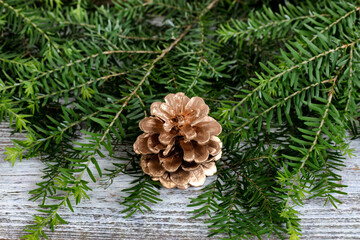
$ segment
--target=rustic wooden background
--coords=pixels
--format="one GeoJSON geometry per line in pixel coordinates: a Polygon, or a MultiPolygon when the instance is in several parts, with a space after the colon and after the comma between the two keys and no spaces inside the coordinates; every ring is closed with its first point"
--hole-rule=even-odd
{"type": "MultiPolygon", "coordinates": [[[[128,219],[124,219],[121,211],[125,208],[119,204],[124,194],[120,191],[129,185],[131,178],[126,176],[119,176],[110,187],[104,190],[105,183],[99,182],[93,185],[93,191],[89,193],[91,200],[86,200],[78,206],[74,206],[75,214],[66,209],[62,209],[62,216],[70,223],[58,227],[54,233],[48,232],[49,239],[96,239],[101,240],[112,239],[127,239],[131,240],[142,239],[207,239],[207,226],[203,223],[203,219],[190,219],[189,197],[194,197],[199,193],[199,189],[191,188],[184,191],[175,189],[170,190],[164,189],[160,191],[163,201],[156,205],[152,206],[153,211],[145,215],[137,214],[128,219]]],[[[303,239],[360,239],[360,189],[359,185],[360,147],[360,140],[355,140],[349,145],[354,149],[357,156],[346,160],[346,166],[341,173],[343,177],[342,183],[349,186],[344,190],[349,194],[339,198],[344,202],[336,209],[330,205],[323,206],[325,201],[318,199],[314,199],[306,202],[305,207],[298,209],[302,214],[303,239]]],[[[8,162],[0,161],[0,239],[18,239],[25,234],[22,230],[24,226],[31,223],[37,204],[28,200],[28,191],[35,188],[35,183],[40,181],[42,164],[36,158],[18,163],[13,168],[8,162]]],[[[22,138],[18,135],[10,136],[10,131],[7,124],[1,123],[0,128],[0,152],[4,152],[5,146],[11,146],[10,138],[22,138]]],[[[111,167],[110,162],[105,159],[99,161],[102,167],[111,167]]],[[[0,159],[4,160],[4,155],[0,154],[0,159]]]]}

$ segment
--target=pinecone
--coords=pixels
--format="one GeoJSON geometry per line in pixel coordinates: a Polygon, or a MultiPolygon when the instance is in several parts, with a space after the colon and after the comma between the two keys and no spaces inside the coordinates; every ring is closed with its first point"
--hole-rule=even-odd
{"type": "Polygon", "coordinates": [[[134,151],[138,154],[142,154],[140,164],[144,172],[152,177],[153,180],[160,181],[163,186],[167,188],[175,188],[185,189],[191,186],[198,187],[203,185],[207,176],[211,176],[215,174],[217,169],[214,161],[220,159],[222,152],[222,144],[218,136],[222,130],[221,126],[216,120],[209,116],[209,108],[205,103],[203,99],[199,97],[194,97],[189,99],[184,93],[180,92],[175,94],[170,94],[165,97],[165,103],[159,102],[154,102],[151,106],[151,117],[146,117],[140,121],[139,126],[144,133],[138,137],[134,145],[134,151]]]}

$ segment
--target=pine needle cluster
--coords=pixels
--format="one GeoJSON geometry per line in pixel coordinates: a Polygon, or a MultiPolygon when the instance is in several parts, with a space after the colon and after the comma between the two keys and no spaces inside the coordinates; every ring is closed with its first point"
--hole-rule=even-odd
{"type": "Polygon", "coordinates": [[[13,164],[17,161],[37,157],[44,163],[43,179],[30,193],[31,199],[39,203],[39,212],[34,218],[33,223],[25,228],[25,239],[47,238],[46,231],[66,222],[61,216],[64,208],[72,209],[89,197],[90,186],[85,176],[96,182],[98,178],[110,181],[125,174],[137,176],[132,187],[125,190],[128,194],[122,203],[128,217],[137,212],[147,213],[151,205],[161,200],[157,190],[159,186],[140,171],[138,157],[129,151],[127,158],[117,158],[118,146],[130,146],[139,134],[138,122],[148,114],[151,103],[162,100],[168,93],[184,92],[189,97],[202,96],[211,108],[211,115],[222,124],[223,158],[217,163],[218,174],[199,196],[191,200],[194,216],[208,215],[210,235],[225,234],[230,239],[262,238],[265,234],[294,239],[302,237],[299,214],[293,207],[303,204],[304,199],[318,197],[336,207],[340,202],[337,196],[344,194],[339,171],[343,165],[344,154],[353,154],[348,146],[349,138],[359,137],[360,61],[360,30],[359,26],[360,2],[347,0],[310,2],[300,1],[228,1],[210,0],[192,1],[162,0],[141,1],[47,0],[0,0],[0,119],[9,122],[9,127],[26,135],[25,140],[13,140],[13,146],[6,148],[7,160],[13,164]],[[105,157],[113,161],[114,169],[102,169],[97,160],[105,157]]]}

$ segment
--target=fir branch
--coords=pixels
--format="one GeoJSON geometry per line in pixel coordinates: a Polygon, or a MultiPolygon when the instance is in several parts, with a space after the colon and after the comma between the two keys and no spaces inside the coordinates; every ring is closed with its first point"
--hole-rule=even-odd
{"type": "MultiPolygon", "coordinates": [[[[240,31],[236,31],[236,30],[231,28],[229,24],[226,27],[222,26],[222,28],[219,32],[225,42],[232,37],[236,37],[246,35],[266,29],[270,27],[275,28],[279,25],[287,24],[292,22],[295,21],[318,17],[315,15],[303,15],[305,16],[301,16],[275,21],[271,21],[268,23],[264,25],[260,25],[259,27],[251,27],[246,30],[242,29],[240,31]]],[[[234,25],[236,25],[240,27],[239,24],[241,23],[235,23],[234,19],[233,21],[234,25]]]]}
{"type": "Polygon", "coordinates": [[[192,82],[188,88],[187,91],[188,92],[196,85],[197,81],[200,76],[201,71],[202,63],[204,60],[204,53],[203,55],[204,49],[204,25],[201,19],[199,20],[201,31],[201,38],[200,43],[201,47],[199,51],[200,59],[199,64],[198,62],[196,73],[194,77],[192,82]]]}
{"type": "Polygon", "coordinates": [[[226,134],[228,135],[232,133],[240,131],[243,128],[257,119],[263,116],[267,113],[279,106],[285,103],[289,100],[302,93],[321,84],[329,83],[332,82],[336,81],[336,77],[334,78],[328,79],[321,82],[315,83],[301,89],[293,93],[275,104],[268,108],[262,112],[243,123],[242,125],[236,128],[228,133],[226,134]]]}
{"type": "Polygon", "coordinates": [[[165,6],[167,8],[175,9],[180,11],[181,12],[190,12],[190,10],[182,7],[170,5],[165,3],[153,1],[152,4],[161,6],[165,6]]]}
{"type": "Polygon", "coordinates": [[[160,52],[154,51],[134,50],[114,50],[112,51],[105,51],[101,53],[94,54],[75,61],[61,66],[57,68],[43,73],[34,78],[30,81],[24,81],[17,83],[13,85],[7,86],[0,88],[0,91],[5,90],[12,89],[12,88],[24,85],[27,82],[34,82],[39,79],[47,75],[51,74],[55,72],[60,71],[66,68],[89,60],[100,56],[103,55],[108,55],[122,53],[126,53],[145,54],[160,54],[160,52]]]}
{"type": "MultiPolygon", "coordinates": [[[[324,113],[321,119],[320,126],[319,124],[318,130],[315,135],[315,138],[310,148],[305,156],[302,160],[302,164],[300,166],[296,175],[297,176],[299,176],[300,173],[302,168],[304,167],[310,155],[317,143],[319,137],[322,131],[322,126],[323,128],[326,119],[328,115],[329,108],[332,101],[335,90],[336,82],[342,69],[342,67],[339,71],[338,76],[337,74],[333,80],[333,83],[328,95],[329,95],[328,100],[326,104],[324,113]]],[[[289,197],[292,191],[294,185],[296,181],[291,181],[293,182],[289,192],[288,195],[286,206],[287,206],[290,198],[289,197]]]]}
{"type": "Polygon", "coordinates": [[[236,173],[240,176],[248,180],[258,191],[261,195],[264,200],[267,210],[269,214],[269,218],[272,228],[274,224],[272,218],[272,212],[269,202],[268,198],[266,196],[261,188],[252,180],[247,176],[240,174],[242,173],[236,173]]]}
{"type": "Polygon", "coordinates": [[[325,32],[341,21],[349,16],[354,13],[360,10],[360,7],[357,7],[351,11],[348,12],[339,18],[337,20],[333,22],[318,33],[310,40],[312,42],[319,37],[319,35],[323,34],[325,32]]]}
{"type": "MultiPolygon", "coordinates": [[[[82,180],[82,177],[86,171],[90,175],[89,168],[90,163],[94,161],[95,154],[97,154],[106,138],[111,128],[119,117],[124,108],[127,104],[131,97],[135,94],[135,89],[125,100],[121,107],[119,112],[115,116],[112,121],[107,128],[101,138],[96,144],[91,155],[86,155],[82,158],[89,159],[85,163],[82,171],[80,172],[78,177],[74,179],[74,185],[66,193],[66,194],[56,208],[52,209],[52,210],[48,217],[41,221],[41,223],[36,226],[36,230],[29,235],[23,236],[29,239],[29,238],[42,235],[43,231],[42,229],[53,219],[58,216],[58,212],[61,207],[67,203],[70,208],[69,198],[72,193],[75,192],[75,188],[77,188],[82,180]]],[[[76,196],[78,202],[82,198],[78,198],[76,196]]],[[[137,90],[139,88],[136,88],[136,92],[137,90]]],[[[137,86],[140,87],[140,84],[137,86]]]]}
{"type": "MultiPolygon", "coordinates": [[[[45,138],[36,140],[32,139],[34,140],[30,141],[26,140],[21,144],[26,146],[19,148],[18,146],[18,142],[13,142],[15,143],[15,147],[8,147],[6,148],[7,152],[4,153],[8,155],[8,157],[4,160],[11,160],[14,166],[14,164],[17,158],[21,161],[24,155],[26,158],[33,157],[34,157],[33,152],[33,150],[39,148],[39,145],[41,145],[57,137],[61,137],[62,136],[70,129],[95,116],[107,109],[110,109],[110,107],[105,107],[100,110],[94,112],[90,114],[85,116],[61,129],[57,132],[51,134],[45,138]]],[[[114,102],[114,104],[118,104],[126,100],[126,97],[123,98],[114,102]]]]}
{"type": "Polygon", "coordinates": [[[122,213],[126,213],[125,219],[130,217],[137,212],[141,212],[143,214],[147,211],[152,211],[145,203],[152,203],[154,204],[162,200],[155,196],[161,195],[154,189],[154,184],[156,183],[152,181],[149,176],[142,175],[133,181],[132,180],[132,184],[137,184],[134,186],[121,191],[129,193],[129,196],[125,197],[121,204],[127,208],[122,211],[122,213]]]}
{"type": "MultiPolygon", "coordinates": [[[[148,37],[130,36],[124,35],[117,33],[116,36],[120,38],[125,39],[139,41],[168,41],[168,39],[166,38],[152,37],[148,37]]],[[[72,25],[76,25],[85,27],[93,29],[97,29],[97,27],[98,26],[89,24],[83,23],[74,22],[58,20],[59,23],[61,24],[72,25]]],[[[102,37],[104,36],[100,35],[98,36],[102,37]]]]}
{"type": "Polygon", "coordinates": [[[23,128],[29,132],[31,132],[31,128],[28,128],[27,124],[30,122],[24,118],[30,117],[31,116],[27,114],[23,114],[19,113],[23,109],[17,108],[11,108],[9,102],[3,102],[1,103],[0,104],[0,114],[1,118],[5,117],[9,117],[9,123],[10,127],[12,125],[14,120],[15,120],[15,130],[17,130],[20,132],[21,132],[23,128]]]}
{"type": "Polygon", "coordinates": [[[228,209],[226,209],[227,221],[226,219],[227,225],[227,232],[230,233],[231,233],[230,227],[232,219],[231,220],[232,211],[236,211],[234,210],[236,199],[237,201],[238,187],[240,178],[240,174],[235,173],[237,174],[236,175],[235,184],[233,184],[233,189],[234,189],[232,193],[231,193],[232,195],[228,209]]]}
{"type": "Polygon", "coordinates": [[[353,88],[353,57],[353,53],[354,45],[351,45],[350,49],[349,64],[349,90],[346,103],[345,112],[347,112],[349,108],[350,101],[353,88]]]}
{"type": "MultiPolygon", "coordinates": [[[[39,100],[44,98],[48,98],[53,96],[60,95],[64,93],[68,93],[69,92],[77,89],[82,88],[91,84],[101,81],[107,81],[111,79],[112,78],[128,74],[129,73],[132,71],[136,71],[137,70],[142,69],[148,66],[150,64],[144,64],[144,65],[137,68],[133,68],[131,71],[127,71],[118,73],[115,73],[108,75],[95,79],[94,79],[70,88],[69,89],[65,89],[53,92],[49,94],[37,96],[36,95],[35,99],[23,99],[18,101],[14,101],[9,104],[18,104],[22,102],[27,101],[39,100]]],[[[96,116],[100,111],[96,112],[94,112],[96,116]]]]}
{"type": "Polygon", "coordinates": [[[305,65],[321,57],[323,57],[340,50],[345,49],[352,46],[360,41],[360,38],[350,43],[344,44],[333,49],[330,49],[317,55],[310,58],[285,70],[266,80],[261,83],[254,89],[248,94],[231,109],[231,111],[233,111],[246,101],[254,94],[260,90],[267,84],[268,84],[274,80],[279,78],[287,73],[288,73],[305,65]]]}
{"type": "Polygon", "coordinates": [[[196,70],[197,68],[196,73],[193,79],[193,80],[190,85],[188,89],[187,88],[187,92],[191,90],[196,84],[198,79],[200,76],[201,71],[202,63],[204,60],[204,59],[205,58],[201,57],[199,62],[196,68],[196,70]]]}
{"type": "Polygon", "coordinates": [[[21,66],[25,65],[25,66],[29,64],[26,62],[21,61],[17,61],[13,59],[9,59],[1,58],[0,56],[0,61],[7,63],[9,63],[17,65],[23,65],[21,66]]]}
{"type": "Polygon", "coordinates": [[[199,208],[192,211],[193,214],[196,214],[191,218],[197,218],[205,214],[206,214],[210,217],[212,216],[211,212],[214,210],[214,206],[213,206],[216,202],[215,198],[216,198],[217,185],[221,180],[221,174],[226,166],[224,163],[218,171],[218,173],[215,180],[210,184],[204,188],[204,193],[200,195],[196,198],[191,198],[188,207],[196,207],[200,205],[204,205],[203,206],[199,208]]]}
{"type": "Polygon", "coordinates": [[[48,35],[38,26],[29,18],[24,15],[19,9],[15,9],[15,8],[11,6],[7,3],[2,0],[0,0],[0,4],[1,4],[16,14],[16,15],[21,17],[24,21],[30,25],[44,37],[49,43],[51,45],[55,48],[58,49],[58,46],[54,44],[48,35]]]}
{"type": "MultiPolygon", "coordinates": [[[[289,182],[292,182],[289,189],[286,190],[288,191],[285,206],[283,211],[285,212],[285,213],[290,211],[289,207],[290,201],[291,198],[292,200],[292,194],[294,191],[294,187],[297,182],[299,182],[301,172],[310,156],[311,153],[314,149],[317,144],[325,122],[328,116],[328,114],[335,90],[335,87],[340,74],[342,70],[345,65],[343,65],[339,70],[337,74],[333,79],[332,84],[332,86],[328,94],[328,98],[323,115],[321,117],[321,121],[318,128],[313,141],[305,156],[301,159],[301,164],[294,176],[289,182]]],[[[286,217],[288,218],[288,223],[291,227],[291,222],[289,218],[290,217],[286,217]]],[[[287,213],[283,216],[288,216],[287,213]]],[[[290,231],[291,233],[291,229],[290,227],[290,231]]]]}
{"type": "Polygon", "coordinates": [[[164,57],[164,60],[167,65],[168,66],[170,70],[172,75],[172,79],[170,80],[169,81],[169,82],[173,81],[174,83],[175,89],[179,89],[178,88],[176,81],[176,74],[172,65],[171,65],[166,57],[164,57]]]}

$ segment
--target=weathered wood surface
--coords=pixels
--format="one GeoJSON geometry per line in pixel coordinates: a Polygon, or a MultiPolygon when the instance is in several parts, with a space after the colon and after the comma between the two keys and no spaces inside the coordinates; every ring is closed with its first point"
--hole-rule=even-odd
{"type": "MultiPolygon", "coordinates": [[[[86,200],[78,206],[74,206],[76,213],[72,213],[66,208],[61,209],[62,215],[70,224],[57,227],[56,232],[47,234],[50,239],[132,239],[207,239],[207,226],[201,221],[204,219],[190,219],[189,197],[195,197],[201,190],[192,188],[183,191],[175,189],[171,190],[164,189],[160,191],[163,201],[156,205],[152,206],[153,211],[144,215],[136,214],[125,220],[121,211],[125,208],[119,204],[124,194],[120,191],[128,186],[132,178],[125,176],[119,176],[110,187],[104,190],[105,183],[99,182],[93,185],[93,191],[89,193],[91,200],[86,200]]],[[[339,198],[344,202],[336,209],[329,205],[323,206],[324,201],[320,199],[308,201],[304,208],[298,208],[302,215],[303,239],[360,239],[360,189],[359,185],[360,173],[359,169],[360,163],[360,140],[356,140],[351,143],[351,147],[355,149],[356,157],[346,160],[346,167],[342,170],[343,179],[342,183],[349,186],[344,190],[349,194],[339,198]]],[[[18,163],[13,167],[7,162],[3,161],[4,155],[0,154],[0,239],[17,239],[24,234],[22,230],[25,225],[30,223],[38,203],[28,201],[28,191],[35,188],[35,182],[40,182],[42,163],[36,159],[28,160],[18,163]]],[[[0,152],[4,152],[5,146],[11,145],[10,138],[22,138],[18,135],[11,136],[6,124],[0,124],[0,152]]],[[[102,167],[111,167],[110,162],[105,159],[99,161],[102,167]]]]}

